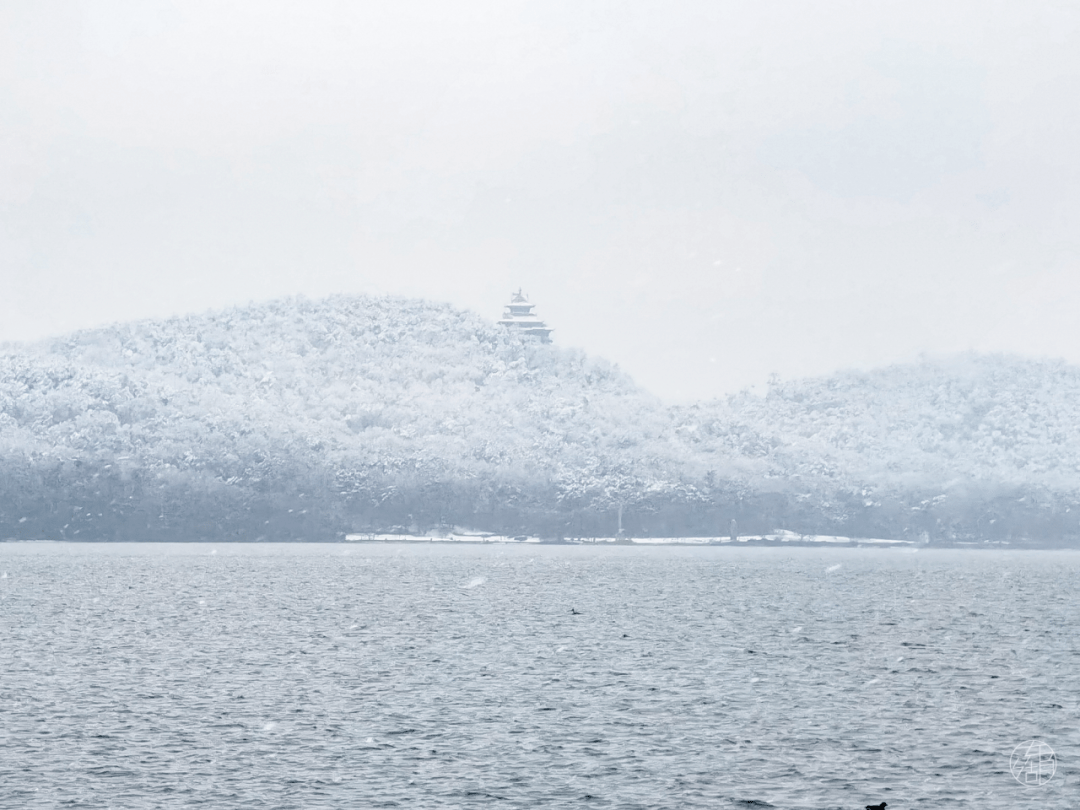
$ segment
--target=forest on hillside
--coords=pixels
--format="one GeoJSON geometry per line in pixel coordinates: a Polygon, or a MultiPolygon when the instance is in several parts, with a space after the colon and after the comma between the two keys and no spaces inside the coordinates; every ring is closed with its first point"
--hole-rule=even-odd
{"type": "Polygon", "coordinates": [[[733,518],[744,532],[791,531],[952,541],[1007,540],[1017,544],[1078,544],[1080,537],[1080,369],[1057,362],[970,356],[802,381],[775,381],[765,393],[669,408],[607,362],[511,333],[471,313],[433,302],[344,295],[320,301],[292,299],[188,317],[124,324],[0,350],[0,538],[127,540],[330,540],[355,531],[425,532],[455,526],[507,534],[534,534],[550,539],[615,534],[621,512],[625,532],[641,536],[725,535],[733,518]]]}

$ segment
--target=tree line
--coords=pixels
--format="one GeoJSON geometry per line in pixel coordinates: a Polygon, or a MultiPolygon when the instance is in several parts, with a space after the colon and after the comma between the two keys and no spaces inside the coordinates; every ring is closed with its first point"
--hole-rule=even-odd
{"type": "Polygon", "coordinates": [[[1080,372],[1064,363],[970,356],[810,380],[773,382],[765,396],[745,394],[689,406],[667,407],[608,362],[513,334],[473,314],[440,304],[404,299],[342,296],[319,301],[291,299],[196,316],[118,325],[31,345],[9,346],[0,356],[0,538],[124,540],[329,540],[354,531],[423,532],[451,527],[550,538],[614,535],[619,527],[637,536],[723,536],[734,519],[745,534],[783,529],[809,533],[1048,544],[1074,544],[1080,535],[1080,498],[1074,483],[1080,470],[1080,372]]]}

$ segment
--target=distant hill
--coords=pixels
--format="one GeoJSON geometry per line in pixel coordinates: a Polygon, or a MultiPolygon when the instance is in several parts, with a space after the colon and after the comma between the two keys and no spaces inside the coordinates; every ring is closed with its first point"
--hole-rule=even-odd
{"type": "Polygon", "coordinates": [[[464,524],[514,532],[531,528],[549,533],[596,531],[624,492],[679,499],[683,472],[668,437],[670,417],[661,404],[608,363],[515,334],[449,306],[409,300],[338,297],[323,301],[289,300],[215,313],[87,331],[32,347],[19,347],[0,358],[0,536],[129,537],[331,537],[351,529],[464,524]]]}
{"type": "Polygon", "coordinates": [[[321,301],[291,299],[184,318],[126,324],[0,351],[0,537],[91,539],[332,539],[350,531],[427,530],[455,525],[502,533],[536,533],[550,538],[614,534],[621,510],[626,532],[647,535],[726,534],[733,518],[746,533],[775,530],[927,538],[936,543],[976,538],[1073,544],[1080,534],[1080,368],[999,357],[967,357],[772,385],[768,393],[668,409],[609,363],[521,336],[447,305],[389,298],[337,297],[321,301]]]}
{"type": "Polygon", "coordinates": [[[819,379],[772,383],[766,396],[743,395],[675,410],[676,430],[686,446],[707,457],[729,457],[741,460],[744,484],[753,491],[776,489],[817,512],[804,518],[820,528],[842,526],[853,533],[922,534],[939,539],[978,537],[1021,541],[1079,539],[1080,531],[1080,368],[1057,361],[1038,361],[999,356],[966,355],[886,368],[864,373],[848,372],[819,379]]]}

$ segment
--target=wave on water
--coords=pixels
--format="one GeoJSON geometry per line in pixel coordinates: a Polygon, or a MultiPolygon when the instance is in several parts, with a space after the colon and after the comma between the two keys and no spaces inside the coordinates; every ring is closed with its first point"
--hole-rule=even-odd
{"type": "Polygon", "coordinates": [[[68,549],[0,543],[4,643],[0,651],[0,807],[219,807],[394,807],[412,810],[578,808],[853,810],[888,799],[888,809],[1076,810],[1075,777],[1065,766],[1080,759],[1075,726],[1080,660],[1071,628],[1080,624],[1080,600],[1071,599],[1080,570],[1076,552],[939,551],[913,557],[855,549],[679,549],[493,546],[458,548],[371,546],[362,557],[341,557],[339,546],[289,545],[229,547],[212,560],[202,544],[185,547],[82,545],[68,549]],[[1037,739],[1037,758],[1020,761],[1027,784],[1015,776],[1016,751],[1029,752],[1037,739]],[[496,572],[498,587],[458,594],[487,585],[479,570],[496,572]],[[840,561],[844,575],[820,575],[840,561]]]}

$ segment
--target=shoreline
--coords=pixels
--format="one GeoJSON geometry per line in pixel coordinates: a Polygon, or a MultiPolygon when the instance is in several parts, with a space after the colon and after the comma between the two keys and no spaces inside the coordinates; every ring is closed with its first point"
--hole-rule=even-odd
{"type": "Polygon", "coordinates": [[[857,538],[827,535],[802,535],[792,532],[778,532],[773,534],[740,536],[736,538],[715,536],[707,537],[575,537],[551,539],[530,535],[505,535],[470,533],[453,533],[420,535],[383,533],[351,533],[345,535],[345,541],[351,543],[381,543],[506,544],[515,545],[534,544],[557,545],[686,546],[829,546],[852,547],[919,547],[917,541],[874,538],[857,538]]]}

